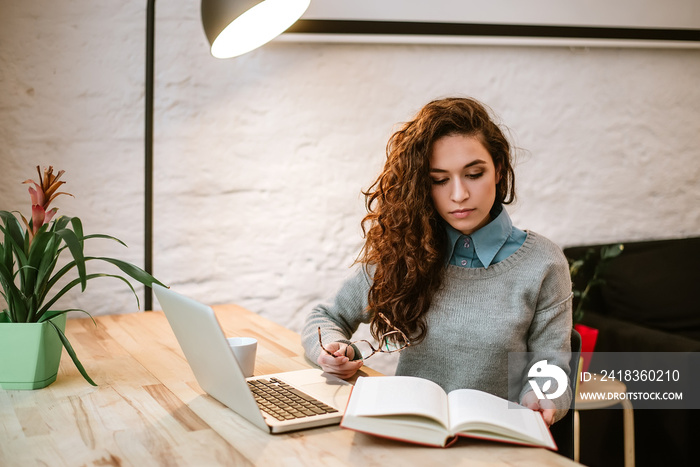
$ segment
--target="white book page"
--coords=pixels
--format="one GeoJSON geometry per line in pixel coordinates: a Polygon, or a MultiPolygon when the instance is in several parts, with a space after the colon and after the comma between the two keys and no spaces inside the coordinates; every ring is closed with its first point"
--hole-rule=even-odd
{"type": "Polygon", "coordinates": [[[433,382],[425,379],[406,376],[386,376],[384,377],[363,377],[358,379],[353,390],[347,414],[358,416],[409,415],[421,415],[434,419],[447,426],[448,415],[447,402],[447,396],[440,386],[433,382]]]}
{"type": "Polygon", "coordinates": [[[505,434],[510,433],[524,433],[535,439],[548,440],[546,427],[540,415],[529,409],[520,408],[516,405],[496,396],[484,392],[467,389],[452,391],[449,396],[451,429],[459,430],[472,426],[484,429],[484,422],[507,429],[498,431],[505,434]]]}

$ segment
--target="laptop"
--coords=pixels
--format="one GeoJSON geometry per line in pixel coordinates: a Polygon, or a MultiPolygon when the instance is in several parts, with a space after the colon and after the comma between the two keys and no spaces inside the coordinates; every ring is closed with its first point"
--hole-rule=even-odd
{"type": "Polygon", "coordinates": [[[166,317],[200,386],[205,392],[261,429],[271,433],[278,433],[340,423],[353,385],[319,369],[307,369],[245,378],[229,345],[212,308],[154,283],[153,289],[162,307],[166,317]],[[279,392],[286,393],[282,408],[264,399],[276,398],[279,392]]]}

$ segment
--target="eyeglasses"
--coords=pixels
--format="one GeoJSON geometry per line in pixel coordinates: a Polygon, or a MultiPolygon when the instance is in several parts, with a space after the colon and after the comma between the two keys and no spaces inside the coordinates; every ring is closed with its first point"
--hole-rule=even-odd
{"type": "MultiPolygon", "coordinates": [[[[411,345],[409,340],[404,333],[393,325],[382,313],[376,314],[389,325],[393,330],[381,335],[379,339],[379,347],[375,348],[369,341],[363,339],[351,342],[350,345],[354,346],[359,352],[362,359],[365,360],[377,353],[389,353],[400,352],[411,345]]],[[[322,350],[333,357],[333,353],[326,349],[323,345],[321,335],[321,328],[318,326],[318,332],[319,344],[322,350]]]]}

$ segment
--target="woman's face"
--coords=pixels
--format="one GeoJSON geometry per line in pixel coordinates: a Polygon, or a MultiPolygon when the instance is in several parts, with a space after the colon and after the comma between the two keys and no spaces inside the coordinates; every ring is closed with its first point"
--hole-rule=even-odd
{"type": "Polygon", "coordinates": [[[499,180],[491,155],[476,137],[455,134],[442,137],[434,142],[430,159],[430,176],[432,180],[432,198],[436,209],[442,218],[454,228],[468,236],[491,221],[489,213],[494,203],[496,195],[496,186],[499,180]]]}

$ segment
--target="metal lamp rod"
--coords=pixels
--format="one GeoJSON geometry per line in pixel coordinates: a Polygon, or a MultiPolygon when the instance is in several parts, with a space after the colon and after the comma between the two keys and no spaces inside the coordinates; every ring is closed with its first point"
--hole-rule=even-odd
{"type": "MultiPolygon", "coordinates": [[[[155,30],[155,0],[148,0],[147,7],[146,40],[145,121],[145,169],[144,173],[145,179],[144,248],[144,270],[152,275],[153,214],[153,118],[154,96],[154,52],[155,30]]],[[[145,295],[144,310],[152,310],[153,306],[152,299],[152,291],[150,287],[144,287],[145,295]]]]}

